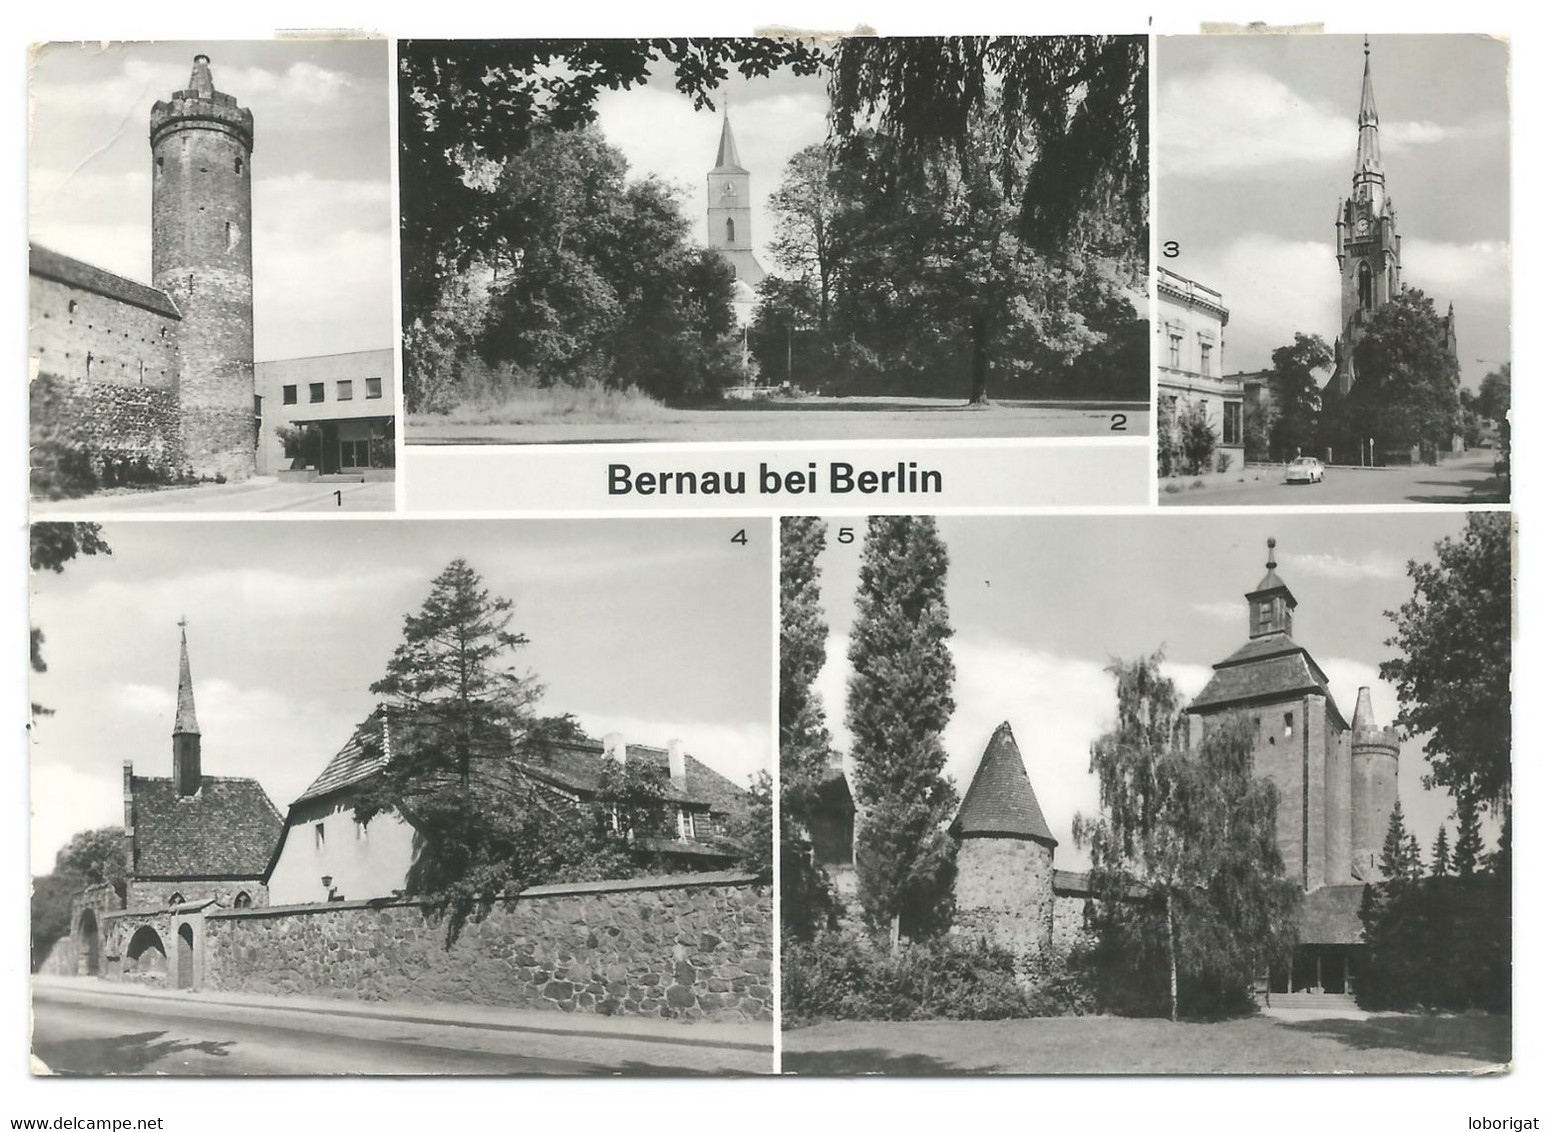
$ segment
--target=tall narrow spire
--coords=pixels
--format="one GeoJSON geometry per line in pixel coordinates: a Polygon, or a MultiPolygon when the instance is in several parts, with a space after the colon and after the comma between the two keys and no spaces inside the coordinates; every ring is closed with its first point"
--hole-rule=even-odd
{"type": "Polygon", "coordinates": [[[1379,141],[1379,122],[1371,70],[1369,36],[1364,44],[1365,60],[1360,108],[1358,115],[1358,148],[1355,173],[1355,180],[1359,183],[1365,176],[1380,179],[1384,176],[1379,141]]]}
{"type": "Polygon", "coordinates": [[[723,124],[713,173],[734,172],[747,172],[741,166],[735,140],[730,123],[729,112],[723,115],[723,124]]]}
{"type": "Polygon", "coordinates": [[[177,698],[177,708],[173,735],[185,734],[196,735],[200,733],[196,715],[186,632],[186,618],[179,620],[181,641],[177,698]]]}

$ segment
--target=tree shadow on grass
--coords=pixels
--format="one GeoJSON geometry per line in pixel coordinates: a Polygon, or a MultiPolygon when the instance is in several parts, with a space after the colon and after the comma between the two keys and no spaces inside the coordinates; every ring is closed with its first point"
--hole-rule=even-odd
{"type": "Polygon", "coordinates": [[[1509,1015],[1405,1015],[1401,1016],[1378,1016],[1365,1019],[1323,1019],[1280,1023],[1287,1029],[1332,1037],[1349,1047],[1365,1050],[1388,1049],[1432,1056],[1469,1058],[1487,1064],[1505,1064],[1511,1059],[1511,1019],[1509,1015]]]}
{"type": "Polygon", "coordinates": [[[841,1050],[787,1051],[782,1054],[782,1067],[785,1074],[821,1076],[850,1076],[872,1074],[903,1076],[980,1075],[1004,1072],[1002,1068],[981,1066],[964,1068],[928,1055],[913,1053],[903,1053],[881,1048],[858,1048],[841,1050]]]}
{"type": "Polygon", "coordinates": [[[156,1070],[158,1063],[169,1057],[186,1053],[197,1053],[219,1058],[227,1057],[234,1041],[191,1041],[174,1039],[162,1040],[165,1030],[152,1030],[138,1033],[107,1037],[74,1039],[40,1044],[34,1050],[35,1054],[53,1073],[64,1076],[116,1074],[139,1074],[156,1070]]]}

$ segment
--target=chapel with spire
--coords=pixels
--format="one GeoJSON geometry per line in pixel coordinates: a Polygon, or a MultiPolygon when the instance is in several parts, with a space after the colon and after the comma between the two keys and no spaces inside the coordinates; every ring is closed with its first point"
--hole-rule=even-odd
{"type": "Polygon", "coordinates": [[[126,906],[131,909],[213,901],[225,906],[263,905],[268,902],[264,876],[283,824],[280,814],[256,778],[205,775],[202,763],[202,736],[197,717],[187,634],[187,619],[179,621],[180,647],[170,777],[135,775],[133,759],[123,763],[126,906]]]}
{"type": "Polygon", "coordinates": [[[722,127],[713,166],[707,175],[707,224],[708,246],[722,257],[735,271],[735,308],[739,325],[745,326],[750,322],[757,305],[756,287],[767,275],[753,251],[750,173],[741,164],[729,115],[729,106],[723,102],[722,127]]]}

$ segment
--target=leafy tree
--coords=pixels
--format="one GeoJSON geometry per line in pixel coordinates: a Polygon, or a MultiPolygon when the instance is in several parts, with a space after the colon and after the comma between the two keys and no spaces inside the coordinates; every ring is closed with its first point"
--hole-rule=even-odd
{"type": "Polygon", "coordinates": [[[1184,474],[1197,475],[1211,470],[1213,458],[1219,439],[1202,404],[1188,404],[1177,415],[1177,444],[1184,474]]]}
{"type": "Polygon", "coordinates": [[[940,737],[955,707],[951,692],[955,671],[948,643],[952,633],[946,600],[947,551],[932,517],[885,516],[868,519],[849,657],[852,669],[847,696],[847,719],[851,733],[857,802],[865,814],[858,836],[857,872],[863,913],[872,925],[889,927],[896,941],[899,933],[926,934],[944,925],[955,847],[945,830],[957,800],[955,788],[941,775],[947,757],[940,737]]]}
{"type": "Polygon", "coordinates": [[[126,892],[126,869],[124,831],[121,826],[111,826],[89,831],[78,832],[56,855],[54,874],[79,878],[83,885],[111,884],[121,898],[126,892]]]}
{"type": "Polygon", "coordinates": [[[1440,826],[1431,851],[1431,876],[1440,877],[1448,875],[1451,869],[1451,853],[1445,827],[1440,826]]]}
{"type": "MultiPolygon", "coordinates": [[[[102,536],[99,524],[88,522],[76,523],[43,521],[32,523],[29,529],[30,567],[35,572],[45,570],[62,574],[65,565],[79,555],[94,556],[98,554],[111,555],[111,549],[102,536]]],[[[42,650],[45,638],[42,629],[33,624],[30,629],[30,660],[32,671],[40,674],[48,671],[42,650]]],[[[34,716],[51,715],[53,711],[33,701],[30,707],[34,716]]]]}
{"type": "Polygon", "coordinates": [[[1461,534],[1438,541],[1435,562],[1409,562],[1407,571],[1414,582],[1414,595],[1399,610],[1386,613],[1398,629],[1385,643],[1402,654],[1381,664],[1381,675],[1398,689],[1401,708],[1396,722],[1411,735],[1428,734],[1424,750],[1430,767],[1425,785],[1443,787],[1461,799],[1464,792],[1492,807],[1510,807],[1511,673],[1511,516],[1504,513],[1471,513],[1461,534]]]}
{"type": "Polygon", "coordinates": [[[711,107],[711,95],[734,71],[746,77],[766,76],[786,66],[800,74],[815,74],[824,56],[802,41],[766,38],[684,39],[410,40],[398,42],[399,152],[404,324],[412,327],[437,305],[442,284],[483,258],[493,223],[491,192],[496,167],[526,149],[536,134],[577,129],[596,120],[595,100],[604,91],[640,87],[655,70],[669,68],[677,90],[699,110],[711,107]]]}
{"type": "Polygon", "coordinates": [[[1269,430],[1270,450],[1275,458],[1286,460],[1314,448],[1321,395],[1317,371],[1329,368],[1333,362],[1333,353],[1323,337],[1297,332],[1293,344],[1280,347],[1273,351],[1270,380],[1275,406],[1275,418],[1269,430]]]}
{"type": "Polygon", "coordinates": [[[1114,727],[1092,744],[1091,767],[1099,782],[1101,815],[1077,817],[1073,827],[1078,845],[1091,847],[1094,885],[1103,899],[1104,919],[1100,927],[1108,952],[1137,945],[1143,955],[1157,956],[1166,974],[1166,1007],[1172,1020],[1179,1018],[1181,981],[1213,990],[1219,1005],[1294,943],[1299,890],[1285,875],[1274,832],[1278,799],[1271,783],[1253,776],[1251,731],[1244,723],[1207,723],[1200,743],[1190,751],[1179,714],[1181,700],[1173,683],[1160,674],[1160,653],[1128,663],[1116,661],[1108,670],[1116,680],[1117,716],[1114,727]]]}
{"type": "Polygon", "coordinates": [[[1506,423],[1511,406],[1511,365],[1508,361],[1482,379],[1477,397],[1474,402],[1478,412],[1484,419],[1501,424],[1506,423]]]}
{"type": "Polygon", "coordinates": [[[832,183],[832,154],[826,145],[816,144],[802,149],[788,161],[780,187],[770,202],[776,219],[771,248],[776,264],[797,279],[816,296],[815,324],[822,342],[828,341],[830,313],[843,251],[836,219],[842,205],[832,183]]]}
{"type": "Polygon", "coordinates": [[[1372,315],[1354,354],[1357,378],[1348,395],[1338,402],[1340,411],[1359,436],[1375,438],[1379,452],[1418,446],[1432,451],[1449,443],[1458,419],[1458,371],[1456,358],[1446,344],[1445,319],[1436,313],[1433,301],[1416,289],[1407,289],[1372,315]]]}
{"type": "Polygon", "coordinates": [[[983,123],[993,124],[994,145],[986,152],[1010,187],[1012,169],[1025,164],[1008,201],[1018,213],[1018,236],[1045,252],[1070,247],[1140,261],[1147,251],[1148,99],[1145,38],[1137,36],[955,37],[851,37],[837,45],[830,80],[833,129],[843,139],[872,126],[895,141],[904,165],[969,156],[968,138],[983,123]]]}

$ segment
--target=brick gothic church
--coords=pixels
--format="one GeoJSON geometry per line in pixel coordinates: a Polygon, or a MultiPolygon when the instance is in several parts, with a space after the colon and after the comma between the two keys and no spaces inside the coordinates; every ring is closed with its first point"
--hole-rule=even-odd
{"type": "MultiPolygon", "coordinates": [[[[1342,396],[1349,393],[1357,378],[1353,353],[1373,315],[1402,291],[1402,237],[1398,233],[1396,207],[1388,192],[1379,139],[1379,123],[1370,64],[1370,45],[1368,39],[1358,120],[1357,152],[1350,196],[1341,202],[1336,217],[1335,254],[1341,281],[1341,332],[1335,342],[1334,389],[1342,396]]],[[[1447,351],[1456,356],[1455,313],[1449,303],[1445,327],[1447,351]]]]}
{"type": "Polygon", "coordinates": [[[36,447],[61,446],[96,462],[135,463],[162,477],[191,473],[198,478],[238,481],[279,471],[288,457],[271,427],[277,423],[314,425],[321,438],[315,469],[325,474],[380,464],[393,443],[392,350],[254,363],[252,180],[254,116],[231,95],[215,89],[208,55],[196,55],[187,87],[154,104],[150,115],[152,284],[147,286],[35,244],[30,247],[29,351],[35,368],[30,400],[31,443],[36,447]],[[297,384],[279,387],[298,366],[312,383],[307,413],[280,407],[295,404],[297,384]],[[331,388],[336,399],[355,403],[336,407],[326,395],[331,388]]]}

